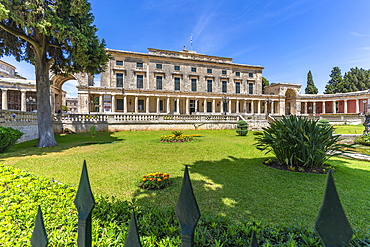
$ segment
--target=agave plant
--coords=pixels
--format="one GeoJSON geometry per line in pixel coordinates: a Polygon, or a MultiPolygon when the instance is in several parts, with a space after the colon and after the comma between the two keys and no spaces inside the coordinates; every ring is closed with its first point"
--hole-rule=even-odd
{"type": "Polygon", "coordinates": [[[337,156],[343,153],[350,145],[344,144],[340,144],[341,137],[338,135],[333,135],[333,129],[329,126],[320,126],[317,124],[317,120],[311,120],[293,115],[288,118],[283,117],[283,119],[274,122],[267,128],[263,128],[263,132],[257,134],[256,141],[257,148],[262,151],[273,152],[280,163],[284,163],[288,166],[292,165],[294,166],[317,167],[321,167],[327,159],[333,156],[337,156]]]}

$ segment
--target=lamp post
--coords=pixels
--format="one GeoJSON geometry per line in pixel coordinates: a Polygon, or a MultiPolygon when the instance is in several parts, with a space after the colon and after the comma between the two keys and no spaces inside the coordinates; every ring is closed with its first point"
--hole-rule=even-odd
{"type": "Polygon", "coordinates": [[[89,116],[91,112],[91,106],[93,103],[92,99],[91,102],[86,101],[86,103],[88,104],[89,116]]]}
{"type": "Polygon", "coordinates": [[[367,102],[367,100],[363,100],[364,106],[364,116],[365,114],[365,106],[367,102]]]}
{"type": "Polygon", "coordinates": [[[31,97],[31,96],[28,98],[26,98],[26,102],[30,104],[30,112],[32,112],[32,105],[36,103],[36,99],[31,97]]]}
{"type": "Polygon", "coordinates": [[[307,109],[309,109],[309,114],[311,114],[312,108],[312,106],[311,106],[307,109]]]}
{"type": "Polygon", "coordinates": [[[271,101],[268,97],[265,101],[265,105],[267,110],[267,117],[269,114],[269,108],[268,107],[271,102],[271,101]]]}
{"type": "Polygon", "coordinates": [[[286,108],[289,116],[290,114],[290,106],[288,106],[290,105],[286,106],[286,108]]]}
{"type": "Polygon", "coordinates": [[[175,96],[174,101],[174,113],[178,112],[177,111],[177,106],[178,108],[177,103],[177,99],[175,96]]]}
{"type": "Polygon", "coordinates": [[[224,115],[226,115],[227,109],[227,105],[226,105],[229,101],[230,100],[225,94],[222,98],[222,100],[224,108],[224,115]]]}

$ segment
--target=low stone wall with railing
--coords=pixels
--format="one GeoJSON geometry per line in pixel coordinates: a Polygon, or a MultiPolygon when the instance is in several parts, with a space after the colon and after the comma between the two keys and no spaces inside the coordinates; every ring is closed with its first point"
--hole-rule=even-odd
{"type": "Polygon", "coordinates": [[[1,110],[0,113],[0,125],[4,127],[11,127],[20,131],[25,134],[18,140],[18,142],[22,142],[37,139],[38,137],[37,114],[38,113],[30,112],[10,111],[1,110]]]}

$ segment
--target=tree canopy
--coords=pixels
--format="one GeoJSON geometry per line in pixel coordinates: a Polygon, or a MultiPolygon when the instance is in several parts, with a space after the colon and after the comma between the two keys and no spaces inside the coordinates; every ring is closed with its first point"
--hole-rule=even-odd
{"type": "Polygon", "coordinates": [[[310,70],[309,71],[307,77],[307,86],[305,90],[305,93],[308,94],[317,94],[318,92],[318,90],[313,81],[312,74],[310,70]]]}
{"type": "Polygon", "coordinates": [[[63,75],[81,72],[86,72],[92,74],[97,74],[103,71],[108,60],[108,56],[105,51],[105,41],[99,39],[96,35],[97,28],[93,24],[94,17],[91,12],[91,5],[85,0],[72,0],[68,1],[60,0],[29,1],[5,0],[0,0],[0,57],[7,55],[13,55],[17,61],[27,61],[35,66],[36,76],[38,126],[39,138],[37,146],[51,146],[56,145],[52,125],[50,101],[50,94],[49,71],[57,75],[63,75]]]}
{"type": "Polygon", "coordinates": [[[262,93],[264,93],[264,88],[265,86],[269,86],[270,84],[268,80],[264,77],[262,77],[262,93]]]}
{"type": "Polygon", "coordinates": [[[370,70],[366,70],[362,68],[359,69],[358,67],[352,68],[342,76],[341,71],[338,67],[334,67],[330,75],[331,79],[328,82],[325,88],[325,94],[344,93],[350,92],[359,91],[370,89],[370,70]]]}

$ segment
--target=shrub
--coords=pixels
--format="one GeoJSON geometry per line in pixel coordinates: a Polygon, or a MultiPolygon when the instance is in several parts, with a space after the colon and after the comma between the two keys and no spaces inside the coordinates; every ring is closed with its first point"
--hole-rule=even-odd
{"type": "Polygon", "coordinates": [[[183,135],[183,132],[181,131],[173,131],[172,134],[176,137],[183,135]]]}
{"type": "Polygon", "coordinates": [[[324,126],[320,127],[317,123],[317,120],[311,120],[292,115],[288,118],[283,117],[281,120],[273,122],[268,128],[263,128],[263,133],[256,133],[257,146],[260,150],[274,153],[279,162],[288,166],[321,167],[327,159],[328,159],[332,156],[337,156],[343,153],[345,148],[352,146],[350,145],[337,143],[341,140],[339,135],[333,135],[333,129],[329,126],[324,126]]]}
{"type": "MultiPolygon", "coordinates": [[[[12,167],[7,167],[0,165],[0,192],[4,195],[0,197],[0,246],[28,246],[34,226],[38,205],[41,205],[46,230],[50,246],[77,246],[77,224],[78,214],[73,202],[76,195],[77,189],[60,183],[56,183],[46,179],[12,167]]],[[[152,204],[138,205],[134,202],[123,201],[113,197],[109,198],[94,194],[96,204],[92,213],[92,246],[123,246],[127,235],[133,209],[135,209],[138,230],[143,247],[156,246],[180,246],[180,238],[181,234],[179,224],[173,208],[161,207],[152,204]]],[[[219,243],[225,246],[248,246],[254,229],[260,246],[322,246],[319,237],[312,227],[304,225],[298,221],[290,225],[273,225],[262,222],[251,222],[245,219],[237,221],[221,215],[202,214],[195,230],[195,246],[222,246],[215,243],[219,243]]],[[[354,230],[354,235],[351,242],[351,246],[366,246],[370,244],[370,235],[369,230],[365,225],[354,230]]]]}
{"type": "Polygon", "coordinates": [[[4,127],[0,126],[0,153],[4,153],[10,149],[24,133],[23,133],[20,131],[11,127],[4,127]]]}
{"type": "Polygon", "coordinates": [[[142,181],[139,183],[139,187],[143,189],[151,190],[156,189],[163,189],[169,186],[170,186],[171,182],[170,183],[169,176],[171,176],[167,173],[155,172],[157,173],[151,173],[144,176],[143,177],[142,181]]]}
{"type": "Polygon", "coordinates": [[[90,132],[89,130],[92,140],[92,145],[93,143],[93,139],[96,135],[96,127],[94,125],[90,128],[90,132]]]}
{"type": "Polygon", "coordinates": [[[367,133],[355,138],[354,141],[354,143],[358,144],[367,145],[365,146],[370,146],[370,133],[367,133]]]}
{"type": "Polygon", "coordinates": [[[331,126],[331,125],[328,119],[321,119],[319,120],[317,125],[321,127],[324,126],[331,126]]]}
{"type": "Polygon", "coordinates": [[[247,122],[243,120],[241,120],[237,122],[237,128],[236,132],[240,135],[242,136],[246,136],[248,132],[248,128],[249,126],[247,122]]]}

